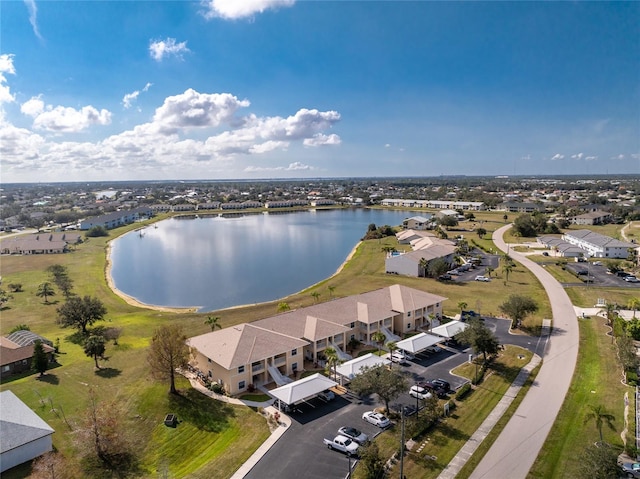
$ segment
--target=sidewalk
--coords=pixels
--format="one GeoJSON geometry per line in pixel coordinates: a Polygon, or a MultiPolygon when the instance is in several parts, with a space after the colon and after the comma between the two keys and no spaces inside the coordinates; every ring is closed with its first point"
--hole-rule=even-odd
{"type": "Polygon", "coordinates": [[[541,360],[540,356],[534,355],[530,362],[525,366],[521,370],[505,394],[485,420],[445,468],[438,477],[438,479],[454,479],[459,472],[487,436],[509,407],[526,381],[532,370],[540,364],[541,360]]]}

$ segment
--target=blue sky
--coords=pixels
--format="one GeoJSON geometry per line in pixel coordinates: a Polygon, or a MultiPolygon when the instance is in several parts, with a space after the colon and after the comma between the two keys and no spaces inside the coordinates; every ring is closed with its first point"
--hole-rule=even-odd
{"type": "Polygon", "coordinates": [[[183,179],[278,178],[370,176],[501,175],[640,173],[640,2],[466,2],[239,0],[177,1],[24,1],[0,2],[0,171],[3,182],[183,179]]]}

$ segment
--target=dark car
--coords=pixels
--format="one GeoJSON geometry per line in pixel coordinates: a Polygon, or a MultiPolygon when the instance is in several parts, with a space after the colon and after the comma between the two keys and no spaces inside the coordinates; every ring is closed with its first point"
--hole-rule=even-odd
{"type": "Polygon", "coordinates": [[[434,384],[441,387],[447,392],[451,391],[450,383],[447,381],[443,379],[436,379],[432,380],[433,385],[434,384]]]}
{"type": "Polygon", "coordinates": [[[439,282],[440,281],[448,281],[452,280],[452,276],[449,274],[443,274],[438,277],[439,282]]]}
{"type": "Polygon", "coordinates": [[[577,272],[576,270],[576,275],[582,276],[580,275],[588,275],[588,271],[586,270],[578,270],[577,272]]]}
{"type": "Polygon", "coordinates": [[[428,381],[423,381],[418,383],[418,387],[419,386],[427,390],[436,394],[439,398],[443,398],[447,397],[448,390],[443,387],[442,385],[434,383],[434,381],[430,380],[428,381]]]}

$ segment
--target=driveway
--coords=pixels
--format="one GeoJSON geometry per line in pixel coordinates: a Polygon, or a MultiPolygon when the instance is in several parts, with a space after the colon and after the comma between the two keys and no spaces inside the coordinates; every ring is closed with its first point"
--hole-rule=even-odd
{"type": "MultiPolygon", "coordinates": [[[[508,478],[513,479],[526,478],[530,469],[539,453],[556,418],[570,385],[577,360],[579,340],[578,322],[571,301],[562,287],[544,268],[517,252],[510,250],[510,255],[530,270],[538,278],[548,295],[553,315],[553,330],[545,349],[542,355],[543,363],[534,383],[518,408],[490,449],[471,475],[471,479],[508,478]]],[[[493,239],[498,248],[507,252],[507,247],[502,238],[504,231],[511,226],[507,225],[494,232],[493,239]]]]}

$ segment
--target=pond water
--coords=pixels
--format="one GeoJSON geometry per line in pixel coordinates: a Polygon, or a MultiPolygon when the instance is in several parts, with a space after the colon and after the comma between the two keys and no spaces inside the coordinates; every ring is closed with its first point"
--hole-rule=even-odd
{"type": "Polygon", "coordinates": [[[111,275],[117,289],[143,303],[169,307],[195,307],[202,311],[210,311],[234,306],[275,300],[300,291],[333,275],[366,232],[369,224],[397,226],[401,224],[404,219],[415,214],[405,211],[375,210],[363,208],[344,210],[309,210],[291,213],[254,214],[183,219],[174,218],[162,221],[139,232],[133,231],[113,241],[111,253],[111,275]]]}

